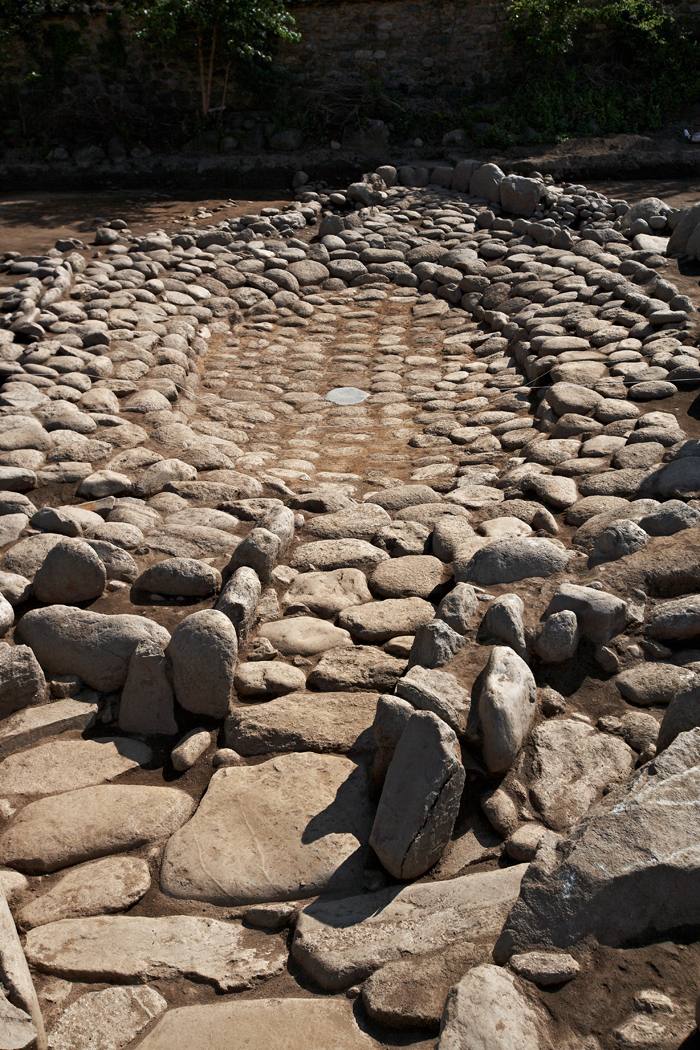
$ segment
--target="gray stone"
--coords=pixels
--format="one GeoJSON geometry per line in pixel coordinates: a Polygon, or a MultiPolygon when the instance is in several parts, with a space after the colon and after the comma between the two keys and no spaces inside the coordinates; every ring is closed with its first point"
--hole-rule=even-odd
{"type": "Polygon", "coordinates": [[[125,475],[108,469],[104,469],[93,473],[83,479],[78,487],[77,495],[89,500],[99,499],[111,495],[123,495],[132,492],[132,481],[125,475]]]}
{"type": "Polygon", "coordinates": [[[572,658],[575,654],[580,636],[579,626],[576,614],[570,610],[562,610],[548,616],[535,644],[535,650],[542,661],[546,663],[559,663],[572,658]]]}
{"type": "Polygon", "coordinates": [[[479,720],[483,739],[482,752],[489,772],[503,772],[511,767],[527,736],[535,714],[536,687],[534,678],[526,663],[510,648],[503,646],[495,646],[484,669],[478,704],[479,720]]]}
{"type": "Polygon", "coordinates": [[[546,1035],[549,1017],[542,1006],[525,995],[516,977],[504,969],[490,964],[483,964],[470,970],[449,992],[441,1023],[441,1032],[437,1050],[486,1050],[542,1050],[551,1045],[546,1035]]]}
{"type": "Polygon", "coordinates": [[[489,201],[500,203],[501,199],[501,185],[506,177],[503,171],[494,163],[487,163],[479,166],[471,176],[469,184],[469,194],[473,197],[484,198],[489,201]]]}
{"type": "Polygon", "coordinates": [[[36,534],[19,541],[6,552],[4,556],[5,569],[12,573],[20,575],[28,579],[32,579],[51,549],[62,540],[59,534],[36,534]]]}
{"type": "Polygon", "coordinates": [[[223,613],[233,625],[240,644],[244,644],[254,621],[256,610],[261,597],[261,583],[255,571],[247,566],[243,566],[237,570],[223,588],[214,609],[223,613]]]}
{"type": "Polygon", "coordinates": [[[339,625],[361,641],[379,645],[393,637],[415,633],[423,625],[433,619],[434,611],[432,604],[420,598],[409,598],[389,599],[379,602],[372,602],[341,612],[339,619],[339,625]]]}
{"type": "Polygon", "coordinates": [[[0,647],[0,718],[5,718],[9,715],[24,708],[45,703],[48,697],[48,691],[43,671],[31,648],[19,644],[12,646],[2,643],[0,647]]]}
{"type": "Polygon", "coordinates": [[[306,656],[317,655],[335,647],[349,645],[352,640],[348,632],[325,621],[312,616],[297,616],[265,624],[260,629],[260,635],[270,641],[276,649],[285,655],[299,655],[306,656]]]}
{"type": "Polygon", "coordinates": [[[68,605],[97,598],[102,594],[106,583],[106,573],[104,565],[92,548],[84,540],[66,538],[60,540],[47,554],[42,565],[35,575],[33,586],[35,596],[43,603],[68,605]]]}
{"type": "Polygon", "coordinates": [[[474,583],[484,585],[515,582],[533,577],[548,577],[563,570],[568,564],[569,554],[545,539],[526,538],[514,540],[509,539],[494,541],[474,553],[467,564],[456,576],[458,582],[474,583]]]}
{"type": "Polygon", "coordinates": [[[166,1011],[168,1003],[153,987],[121,987],[117,986],[82,995],[67,1008],[53,1027],[51,1033],[51,1050],[90,1050],[99,1046],[101,1050],[119,1050],[131,1043],[144,1028],[166,1011]]]}
{"type": "Polygon", "coordinates": [[[318,515],[306,523],[305,528],[310,534],[319,540],[326,539],[359,539],[369,541],[379,528],[391,521],[390,515],[381,507],[374,503],[366,503],[349,507],[333,513],[318,515]]]}
{"type": "Polygon", "coordinates": [[[373,646],[349,646],[334,648],[324,654],[307,679],[307,687],[324,691],[344,690],[390,692],[406,668],[406,661],[392,656],[373,646]]]}
{"type": "Polygon", "coordinates": [[[623,699],[640,706],[649,706],[671,702],[677,693],[691,685],[695,678],[695,673],[689,669],[662,662],[651,662],[637,665],[623,671],[615,677],[615,683],[623,699]]]}
{"type": "Polygon", "coordinates": [[[456,655],[466,642],[465,637],[457,632],[441,619],[434,619],[418,628],[409,656],[409,667],[417,665],[428,668],[436,668],[444,666],[456,655]]]}
{"type": "Polygon", "coordinates": [[[469,542],[475,535],[473,528],[465,518],[448,515],[444,515],[436,522],[432,536],[432,549],[435,556],[446,562],[452,561],[456,552],[465,542],[469,542]]]}
{"type": "Polygon", "coordinates": [[[250,934],[239,925],[210,918],[176,915],[155,918],[140,916],[107,916],[65,920],[30,930],[26,940],[26,957],[41,971],[71,980],[146,982],[155,979],[186,977],[210,984],[222,992],[238,991],[251,987],[256,980],[273,976],[284,968],[287,952],[281,939],[250,934]]]}
{"type": "Polygon", "coordinates": [[[694,676],[693,680],[681,688],[671,700],[666,710],[658,732],[657,748],[659,753],[669,747],[679,734],[687,732],[700,726],[700,678],[694,676]]]}
{"type": "Polygon", "coordinates": [[[478,607],[478,601],[475,591],[469,584],[459,583],[440,601],[437,612],[438,617],[446,622],[453,630],[462,635],[466,634],[470,622],[478,607]]]}
{"type": "Polygon", "coordinates": [[[458,812],[465,776],[456,735],[441,718],[429,711],[421,711],[412,716],[399,740],[387,774],[370,838],[371,844],[385,868],[396,878],[406,879],[419,877],[437,861],[450,838],[458,812]]]}
{"type": "Polygon", "coordinates": [[[647,633],[650,637],[665,640],[672,640],[690,638],[700,633],[700,594],[692,594],[685,597],[657,604],[650,612],[646,628],[647,633]]]}
{"type": "Polygon", "coordinates": [[[531,801],[547,825],[555,831],[565,831],[586,814],[589,808],[600,796],[605,787],[625,780],[634,767],[635,755],[623,740],[595,730],[591,725],[571,719],[555,719],[539,725],[533,734],[533,780],[530,787],[531,801]]]}
{"type": "Polygon", "coordinates": [[[172,670],[172,680],[176,699],[183,708],[194,713],[220,718],[227,713],[233,685],[238,646],[236,632],[228,617],[218,610],[206,609],[192,614],[181,621],[175,630],[166,651],[172,670]]]}
{"type": "Polygon", "coordinates": [[[441,718],[459,737],[465,733],[471,702],[469,693],[451,673],[413,665],[397,683],[396,688],[397,694],[418,710],[429,711],[441,718]]]}
{"type": "Polygon", "coordinates": [[[639,527],[650,535],[672,535],[679,531],[696,526],[700,521],[700,511],[679,500],[670,500],[660,506],[659,510],[643,517],[639,522],[639,527]]]}
{"type": "Polygon", "coordinates": [[[426,485],[398,485],[365,497],[365,502],[375,504],[387,511],[398,511],[410,506],[414,506],[426,503],[439,502],[439,497],[435,490],[426,485]]]}
{"type": "Polygon", "coordinates": [[[373,749],[372,728],[377,702],[377,694],[373,692],[337,692],[311,693],[299,691],[252,708],[233,707],[226,722],[226,740],[228,745],[244,756],[301,751],[328,753],[353,754],[373,749]]]}
{"type": "Polygon", "coordinates": [[[194,800],[184,792],[171,788],[111,785],[98,785],[39,800],[24,807],[0,839],[0,856],[5,864],[26,872],[36,874],[55,871],[65,867],[138,847],[170,835],[188,819],[195,806],[194,800]]]}
{"type": "Polygon", "coordinates": [[[373,814],[366,798],[366,773],[344,757],[300,753],[280,756],[258,765],[218,769],[212,779],[194,818],[171,838],[165,850],[161,871],[161,889],[170,896],[226,905],[299,899],[331,890],[351,892],[359,887],[373,814]]]}
{"type": "Polygon", "coordinates": [[[206,597],[217,592],[221,586],[221,575],[218,570],[204,562],[188,558],[169,558],[146,569],[133,583],[134,590],[171,596],[206,597]]]}
{"type": "Polygon", "coordinates": [[[5,795],[32,796],[59,794],[112,780],[124,773],[150,762],[153,756],[151,749],[142,742],[125,738],[110,737],[87,740],[55,740],[9,756],[0,765],[0,792],[5,795]]]}
{"type": "Polygon", "coordinates": [[[515,175],[505,176],[500,185],[500,202],[503,209],[512,214],[529,217],[533,214],[544,189],[543,183],[535,179],[515,175]]]}
{"type": "Polygon", "coordinates": [[[616,947],[644,937],[658,937],[678,927],[697,923],[700,918],[697,898],[687,890],[697,876],[698,802],[700,774],[700,729],[681,734],[666,751],[613,790],[573,827],[569,837],[559,842],[543,842],[524,879],[520,897],[507,920],[494,952],[497,962],[542,944],[565,949],[592,935],[602,944],[616,947]]]}
{"type": "Polygon", "coordinates": [[[86,684],[102,692],[109,692],[120,688],[126,680],[130,658],[140,641],[151,641],[165,648],[170,640],[168,632],[156,623],[143,617],[128,615],[105,615],[77,609],[63,605],[54,605],[49,608],[32,610],[24,615],[15,629],[15,634],[32,649],[44,671],[56,674],[78,674],[86,684]]]}
{"type": "Polygon", "coordinates": [[[526,865],[519,865],[500,870],[464,876],[456,879],[389,887],[373,893],[336,900],[319,900],[307,906],[299,916],[292,945],[292,955],[308,975],[326,990],[335,991],[362,981],[386,963],[400,959],[412,961],[418,956],[441,951],[458,942],[492,943],[517,896],[526,865]]]}
{"type": "MultiPolygon", "coordinates": [[[[523,620],[524,604],[518,594],[506,594],[498,597],[489,606],[479,628],[479,640],[494,642],[508,646],[524,660],[528,659],[523,620]]],[[[463,584],[457,586],[468,586],[463,584]]]]}
{"type": "Polygon", "coordinates": [[[194,729],[184,736],[171,752],[171,759],[174,769],[179,772],[183,772],[191,768],[208,749],[212,741],[212,734],[206,730],[194,729]]]}
{"type": "Polygon", "coordinates": [[[119,728],[130,733],[173,735],[178,731],[174,713],[174,700],[167,660],[162,646],[150,641],[141,641],[136,647],[129,662],[127,677],[122,691],[119,710],[119,728]]]}
{"type": "Polygon", "coordinates": [[[23,576],[9,572],[0,572],[0,594],[13,606],[20,604],[29,599],[32,593],[32,585],[30,581],[23,576]]]}
{"type": "Polygon", "coordinates": [[[30,1015],[24,1010],[15,1006],[7,999],[4,987],[0,987],[0,1042],[10,1050],[24,1050],[28,1048],[37,1046],[37,1030],[30,1015]]]}
{"type": "Polygon", "coordinates": [[[0,723],[0,759],[17,752],[36,744],[46,737],[53,736],[71,730],[81,731],[92,726],[99,709],[96,693],[82,693],[76,699],[68,698],[49,703],[27,708],[2,719],[0,723]]]}
{"type": "MultiPolygon", "coordinates": [[[[2,949],[0,956],[0,1032],[4,1034],[9,1030],[13,1037],[19,1034],[21,1038],[14,1043],[21,1050],[25,1046],[32,1046],[39,1050],[47,1050],[47,1043],[41,1011],[30,972],[4,892],[0,891],[0,942],[2,949]],[[25,1033],[33,1034],[37,1042],[22,1042],[25,1033]],[[16,1012],[22,1012],[31,1019],[30,1024],[16,1012]],[[8,1010],[8,1000],[15,1010],[8,1010]]],[[[11,1043],[7,1050],[15,1050],[11,1043]]]]}
{"type": "Polygon", "coordinates": [[[149,869],[145,861],[134,857],[109,857],[87,865],[76,867],[60,878],[48,891],[24,906],[19,912],[17,917],[20,928],[26,930],[60,920],[120,912],[128,909],[145,895],[151,884],[149,869]]]}
{"type": "Polygon", "coordinates": [[[271,1046],[287,1046],[289,1050],[316,1050],[325,1044],[336,1050],[379,1050],[380,1044],[359,1028],[354,1016],[352,1004],[345,998],[256,999],[248,1001],[232,1000],[170,1010],[142,1043],[143,1050],[208,1050],[215,1045],[218,1050],[239,1050],[242,1044],[249,1050],[270,1050],[271,1046]]]}
{"type": "Polygon", "coordinates": [[[624,630],[627,622],[627,603],[605,591],[563,582],[554,594],[545,612],[546,616],[567,609],[576,613],[582,634],[596,644],[605,645],[610,639],[624,630]]]}
{"type": "Polygon", "coordinates": [[[402,598],[415,597],[429,599],[441,596],[440,592],[452,577],[452,568],[435,557],[427,555],[416,555],[392,559],[376,567],[370,578],[370,588],[373,593],[385,598],[402,598]]]}
{"type": "Polygon", "coordinates": [[[351,607],[359,606],[373,600],[365,576],[361,570],[340,568],[327,572],[308,572],[297,575],[292,581],[282,600],[284,610],[300,604],[319,616],[331,618],[351,607]]]}
{"type": "Polygon", "coordinates": [[[388,554],[364,540],[354,539],[343,539],[333,540],[329,539],[306,544],[297,547],[292,558],[292,566],[303,572],[320,570],[327,571],[342,568],[354,568],[369,573],[380,563],[390,560],[388,554]]]}
{"type": "Polygon", "coordinates": [[[257,660],[253,662],[249,660],[245,663],[239,663],[235,673],[234,683],[237,694],[249,700],[266,700],[304,689],[306,679],[304,673],[299,669],[282,661],[266,660],[257,660]]]}
{"type": "Polygon", "coordinates": [[[642,528],[631,521],[624,519],[619,519],[606,527],[597,538],[594,553],[610,560],[626,556],[642,549],[648,541],[648,535],[642,528]]]}

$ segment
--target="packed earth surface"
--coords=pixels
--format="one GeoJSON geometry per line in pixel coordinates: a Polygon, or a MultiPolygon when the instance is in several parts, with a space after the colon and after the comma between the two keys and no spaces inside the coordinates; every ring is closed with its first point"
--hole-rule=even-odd
{"type": "Polygon", "coordinates": [[[403,1046],[444,1050],[678,1050],[695,1046],[700,929],[700,203],[637,194],[635,201],[545,175],[507,176],[496,164],[467,161],[430,168],[386,165],[333,193],[297,174],[295,200],[201,210],[161,229],[108,214],[87,234],[4,255],[0,271],[0,1040],[2,1050],[275,1050],[365,1050],[403,1046]]]}

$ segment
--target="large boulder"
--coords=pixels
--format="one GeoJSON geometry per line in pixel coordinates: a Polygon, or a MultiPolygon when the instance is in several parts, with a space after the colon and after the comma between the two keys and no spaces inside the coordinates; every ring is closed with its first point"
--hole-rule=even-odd
{"type": "Polygon", "coordinates": [[[370,838],[371,844],[385,868],[396,878],[407,879],[419,877],[438,860],[450,838],[458,812],[465,779],[457,736],[441,718],[429,711],[415,713],[410,719],[399,741],[387,774],[370,838]]]}
{"type": "Polygon", "coordinates": [[[567,948],[591,936],[603,944],[618,947],[632,940],[660,937],[674,929],[700,923],[700,899],[696,891],[700,878],[697,844],[700,833],[700,728],[680,735],[661,755],[642,767],[630,780],[612,790],[575,825],[563,841],[553,836],[543,840],[523,880],[520,896],[505,925],[494,954],[498,962],[507,960],[512,954],[542,945],[567,948]]]}
{"type": "Polygon", "coordinates": [[[126,680],[129,662],[140,641],[152,642],[164,648],[171,639],[166,629],[146,618],[128,614],[106,615],[62,605],[54,605],[49,608],[30,610],[20,621],[15,630],[16,637],[30,647],[44,671],[54,674],[76,674],[89,686],[102,692],[110,692],[120,688],[126,680]]]}
{"type": "Polygon", "coordinates": [[[166,651],[171,664],[174,690],[178,703],[188,711],[221,719],[227,712],[233,688],[238,645],[236,631],[230,620],[224,613],[211,609],[205,609],[186,617],[175,630],[166,651]]]}
{"type": "Polygon", "coordinates": [[[570,554],[546,539],[534,538],[507,539],[491,542],[475,552],[465,566],[456,572],[456,581],[486,585],[515,582],[533,577],[548,577],[566,568],[570,554]]]}
{"type": "Polygon", "coordinates": [[[489,964],[483,964],[470,970],[449,992],[441,1021],[441,1034],[436,1050],[537,1050],[545,1050],[551,1044],[546,1034],[549,1018],[542,1006],[525,993],[525,986],[512,974],[503,968],[489,964]]]}
{"type": "Polygon", "coordinates": [[[104,564],[89,544],[79,538],[62,538],[47,554],[43,563],[35,575],[33,584],[35,597],[42,603],[68,605],[97,598],[103,593],[107,578],[104,564]]]}
{"type": "Polygon", "coordinates": [[[534,676],[523,659],[507,646],[494,646],[484,671],[479,695],[478,710],[484,760],[490,772],[504,772],[511,767],[526,738],[535,715],[536,687],[534,676]]]}

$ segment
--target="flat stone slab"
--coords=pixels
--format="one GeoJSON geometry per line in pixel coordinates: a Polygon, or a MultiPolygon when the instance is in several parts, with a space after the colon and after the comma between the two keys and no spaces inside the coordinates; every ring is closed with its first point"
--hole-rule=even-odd
{"type": "Polygon", "coordinates": [[[167,1013],[140,1045],[140,1050],[222,1050],[268,1050],[272,1047],[287,1050],[363,1050],[378,1050],[379,1044],[362,1032],[355,1021],[352,1005],[347,999],[261,999],[235,1002],[231,1001],[177,1009],[167,1013]]]}
{"type": "Polygon", "coordinates": [[[151,881],[148,865],[141,858],[120,856],[105,858],[90,864],[72,869],[46,892],[23,907],[17,917],[19,928],[27,929],[68,918],[81,918],[94,915],[114,913],[125,910],[141,899],[150,887],[151,881]]]}
{"type": "Polygon", "coordinates": [[[39,927],[29,932],[25,944],[25,953],[30,963],[43,972],[70,980],[144,983],[150,980],[186,978],[211,984],[224,993],[250,988],[256,980],[272,976],[284,970],[287,959],[286,947],[281,937],[243,929],[239,923],[223,922],[216,919],[177,915],[156,918],[137,916],[107,916],[67,920],[39,927]]]}
{"type": "Polygon", "coordinates": [[[86,861],[136,848],[171,835],[190,817],[195,807],[195,801],[185,792],[172,788],[141,786],[100,785],[63,793],[59,796],[42,799],[25,806],[0,838],[0,863],[33,874],[47,873],[86,861]]]}
{"type": "Polygon", "coordinates": [[[494,941],[518,895],[521,880],[527,868],[526,863],[496,871],[463,876],[454,880],[392,887],[373,893],[332,901],[316,901],[301,912],[294,936],[292,955],[309,975],[325,989],[338,990],[363,980],[389,961],[434,953],[460,939],[477,942],[494,941]]]}
{"type": "Polygon", "coordinates": [[[131,769],[147,764],[153,757],[152,749],[139,741],[126,738],[105,738],[90,740],[53,741],[8,757],[0,765],[0,796],[22,795],[29,796],[52,795],[110,781],[131,769]]]}
{"type": "Polygon", "coordinates": [[[366,770],[344,757],[297,753],[284,755],[255,766],[224,768],[215,773],[193,819],[173,837],[166,847],[161,868],[161,889],[170,896],[225,905],[291,900],[313,896],[330,889],[355,893],[360,886],[374,810],[367,799],[366,770]]]}
{"type": "Polygon", "coordinates": [[[375,746],[372,728],[379,694],[375,692],[336,692],[314,693],[299,691],[254,707],[234,708],[226,723],[226,744],[244,756],[282,752],[301,751],[347,753],[372,750],[375,746]]]}
{"type": "Polygon", "coordinates": [[[46,737],[55,735],[71,730],[83,730],[91,726],[99,710],[97,694],[85,692],[85,700],[68,698],[51,703],[28,708],[11,715],[0,722],[0,758],[4,758],[18,751],[31,746],[46,737]],[[87,699],[93,696],[95,701],[87,699]]]}
{"type": "Polygon", "coordinates": [[[150,1023],[167,1009],[167,1001],[152,987],[113,987],[81,996],[66,1009],[50,1033],[50,1050],[119,1050],[128,1045],[150,1023]]]}

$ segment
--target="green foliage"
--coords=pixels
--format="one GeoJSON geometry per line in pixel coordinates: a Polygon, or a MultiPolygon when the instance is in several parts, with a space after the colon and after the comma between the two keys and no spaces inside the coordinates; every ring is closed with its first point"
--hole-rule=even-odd
{"type": "Polygon", "coordinates": [[[503,107],[499,123],[517,137],[527,128],[536,130],[542,138],[556,139],[572,135],[629,132],[658,128],[700,93],[700,65],[697,60],[700,37],[700,19],[678,19],[658,0],[510,0],[506,26],[507,68],[502,85],[503,107]]]}

